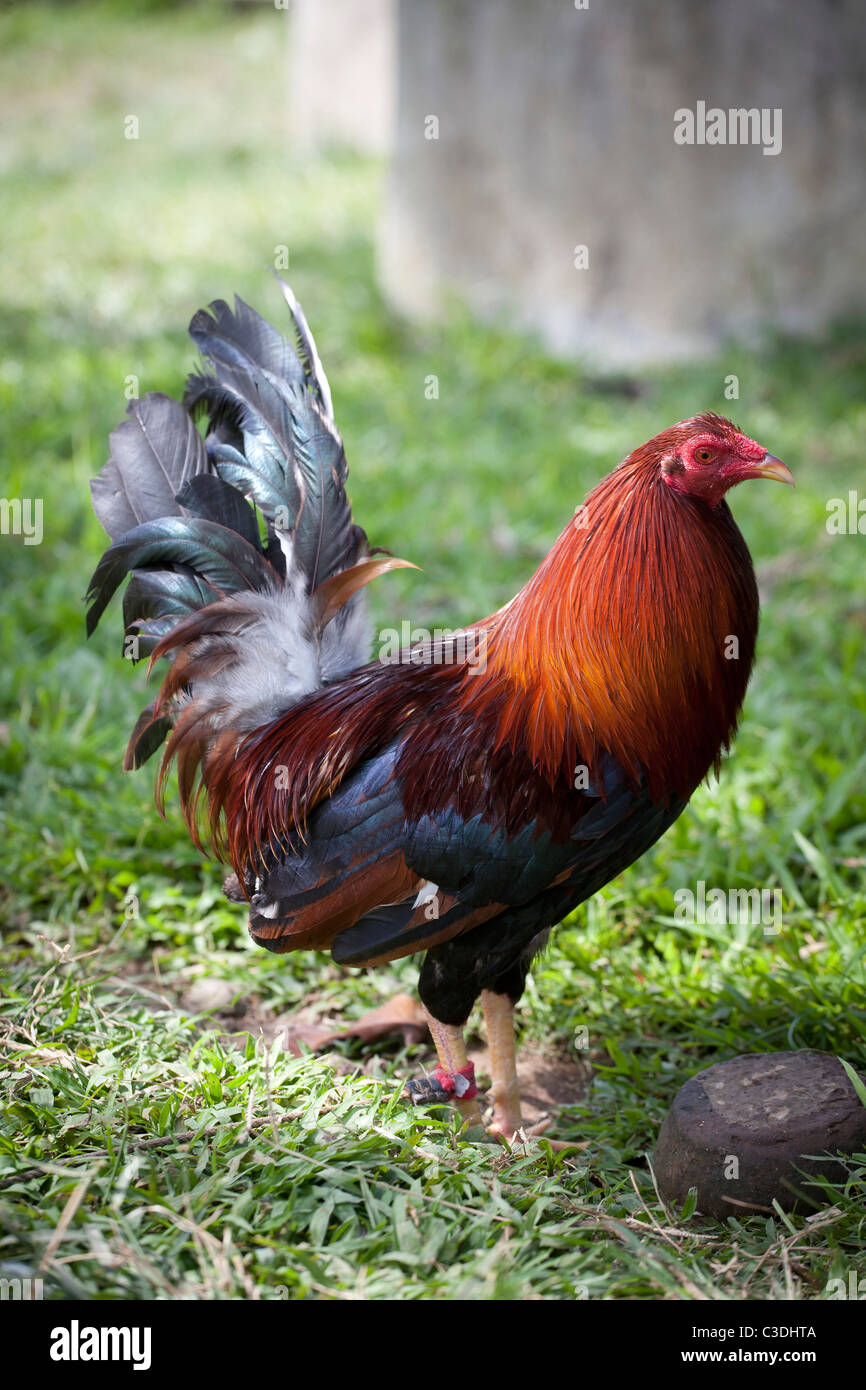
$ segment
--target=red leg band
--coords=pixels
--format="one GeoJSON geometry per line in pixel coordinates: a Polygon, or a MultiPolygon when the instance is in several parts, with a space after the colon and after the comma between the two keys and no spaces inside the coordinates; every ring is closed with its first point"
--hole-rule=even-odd
{"type": "Polygon", "coordinates": [[[471,1099],[478,1095],[475,1079],[474,1063],[469,1062],[466,1067],[453,1073],[446,1071],[440,1066],[435,1067],[434,1075],[442,1088],[448,1095],[453,1095],[458,1099],[471,1099]]]}

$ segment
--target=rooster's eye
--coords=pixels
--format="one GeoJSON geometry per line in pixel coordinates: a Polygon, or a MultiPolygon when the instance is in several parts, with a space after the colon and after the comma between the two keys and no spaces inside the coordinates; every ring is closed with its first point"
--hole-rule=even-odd
{"type": "Polygon", "coordinates": [[[695,451],[695,459],[701,463],[707,463],[713,458],[713,452],[710,448],[702,447],[695,451]]]}

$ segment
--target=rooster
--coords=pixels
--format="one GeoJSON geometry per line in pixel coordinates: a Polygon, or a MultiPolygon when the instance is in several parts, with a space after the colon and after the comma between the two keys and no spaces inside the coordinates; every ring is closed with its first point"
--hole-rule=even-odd
{"type": "Polygon", "coordinates": [[[346,458],[334,420],[330,389],[305,317],[290,288],[280,281],[294,330],[287,340],[241,300],[216,302],[193,317],[189,331],[204,360],[188,380],[183,405],[159,393],[129,402],[129,418],[112,434],[110,458],[92,486],[93,508],[111,539],[87,590],[89,635],[124,578],[125,655],[172,659],[157,696],[136,721],[124,767],[139,767],[167,739],[156,788],[161,811],[169,766],[176,760],[181,807],[196,844],[204,832],[234,871],[225,882],[228,897],[249,903],[251,938],[273,952],[328,948],[338,963],[363,968],[425,950],[418,986],[440,1062],[433,1077],[408,1083],[415,1100],[452,1099],[470,1124],[482,1122],[473,1070],[465,1051],[464,1026],[479,996],[489,1037],[494,1135],[508,1138],[522,1128],[512,1017],[532,960],[560,919],[645,853],[673,822],[731,743],[753,662],[759,602],[750,555],[724,497],[746,478],[793,481],[788,467],[718,414],[704,413],[670,427],[636,449],[591,491],[534,575],[508,604],[472,626],[372,660],[365,587],[375,577],[408,563],[372,549],[349,509],[346,458]]]}

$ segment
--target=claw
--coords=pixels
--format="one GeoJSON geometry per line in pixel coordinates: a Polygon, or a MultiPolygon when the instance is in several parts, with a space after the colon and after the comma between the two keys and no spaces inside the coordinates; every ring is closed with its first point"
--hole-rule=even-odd
{"type": "Polygon", "coordinates": [[[451,1100],[470,1100],[478,1096],[475,1080],[474,1064],[469,1062],[462,1068],[450,1071],[439,1065],[431,1076],[411,1080],[405,1084],[414,1104],[433,1103],[451,1100]]]}
{"type": "Polygon", "coordinates": [[[447,1102],[450,1098],[448,1094],[435,1076],[425,1076],[408,1080],[405,1084],[405,1089],[414,1105],[426,1105],[447,1102]]]}

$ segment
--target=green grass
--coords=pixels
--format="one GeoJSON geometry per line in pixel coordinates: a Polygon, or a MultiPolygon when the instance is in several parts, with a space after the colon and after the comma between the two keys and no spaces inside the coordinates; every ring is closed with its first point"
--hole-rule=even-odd
{"type": "Polygon", "coordinates": [[[0,537],[0,780],[4,796],[0,859],[4,946],[0,1264],[44,1271],[52,1296],[253,1298],[825,1298],[828,1279],[864,1269],[863,1163],[820,1215],[711,1221],[664,1211],[645,1159],[677,1087],[698,1068],[739,1052],[817,1046],[866,1066],[866,817],[864,536],[827,536],[826,501],[861,485],[866,373],[860,326],[843,326],[818,344],[777,341],[625,382],[552,361],[528,341],[452,313],[443,327],[413,330],[391,316],[374,286],[373,241],[382,174],[375,164],[345,157],[293,164],[284,137],[280,12],[233,15],[196,7],[134,21],[87,5],[5,10],[0,15],[0,88],[13,119],[4,123],[4,256],[0,266],[0,421],[5,495],[44,499],[44,543],[0,537]],[[540,1150],[510,1158],[456,1137],[449,1118],[408,1109],[399,1082],[429,1060],[429,1049],[381,1045],[372,1060],[357,1043],[298,1060],[253,1038],[234,1046],[177,1002],[202,973],[224,980],[266,1020],[305,1006],[324,1017],[352,1017],[414,983],[414,961],[353,975],[315,954],[275,958],[248,945],[242,912],[221,899],[221,869],[192,849],[173,805],[164,824],[152,809],[150,772],[123,776],[119,760],[144,691],[144,674],[121,663],[117,611],[84,643],[82,594],[105,540],[89,509],[88,488],[123,412],[125,380],[176,394],[194,356],[183,329],[195,307],[235,290],[278,321],[281,306],[267,270],[278,244],[290,247],[290,276],[318,336],[350,462],[353,506],[372,539],[423,566],[377,585],[376,620],[453,625],[493,610],[523,583],[588,488],[632,446],[696,409],[722,409],[795,469],[798,491],[749,484],[732,501],[766,586],[759,657],[734,755],[657,848],[560,928],[535,970],[522,1007],[524,1036],[568,1057],[583,1027],[596,1075],[586,1096],[557,1116],[557,1136],[590,1141],[575,1157],[540,1150]],[[701,879],[712,886],[782,888],[783,930],[687,928],[673,921],[674,892],[701,879]],[[126,115],[139,115],[140,140],[123,138],[126,115]],[[739,376],[740,401],[722,396],[728,374],[739,376]],[[424,398],[429,373],[439,376],[439,401],[424,398]]]}

